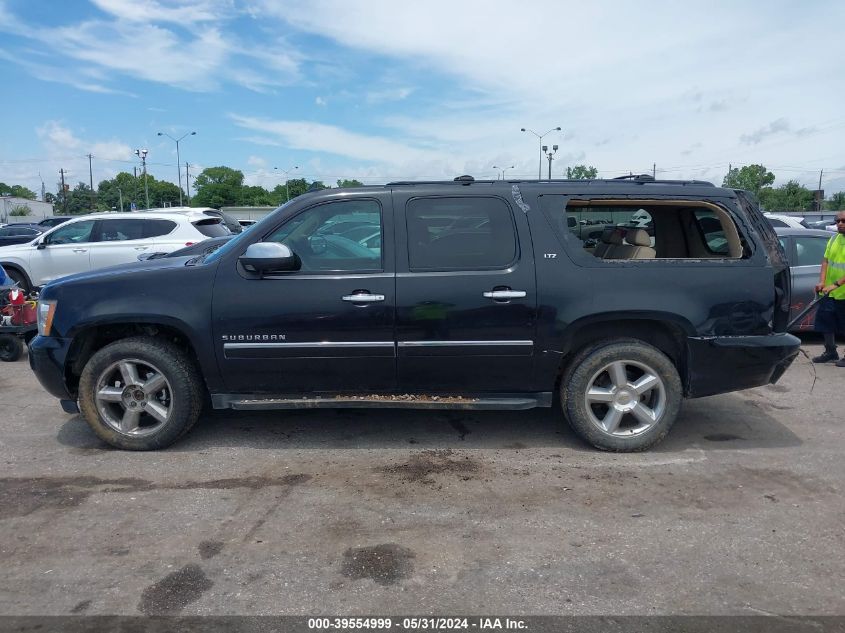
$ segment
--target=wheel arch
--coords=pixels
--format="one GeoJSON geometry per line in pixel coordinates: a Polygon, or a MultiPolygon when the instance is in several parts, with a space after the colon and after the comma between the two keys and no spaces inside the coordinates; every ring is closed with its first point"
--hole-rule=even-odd
{"type": "Polygon", "coordinates": [[[563,375],[580,351],[586,346],[598,340],[618,338],[631,338],[641,340],[666,354],[676,367],[681,378],[685,394],[688,389],[687,352],[686,337],[694,335],[695,330],[690,322],[675,314],[658,312],[643,313],[610,312],[590,316],[572,323],[565,330],[561,349],[562,357],[559,364],[554,393],[557,393],[563,375]]]}
{"type": "Polygon", "coordinates": [[[23,276],[27,283],[30,289],[34,287],[31,278],[27,272],[22,264],[12,261],[0,261],[0,266],[2,266],[4,270],[8,271],[14,271],[23,276]]]}
{"type": "Polygon", "coordinates": [[[167,340],[184,350],[197,367],[204,380],[206,375],[205,368],[199,353],[197,341],[190,334],[190,328],[185,324],[175,319],[137,319],[131,319],[83,324],[78,324],[67,336],[72,339],[65,362],[65,382],[70,392],[76,394],[78,390],[79,379],[87,361],[100,349],[119,340],[136,336],[146,336],[167,340]]]}

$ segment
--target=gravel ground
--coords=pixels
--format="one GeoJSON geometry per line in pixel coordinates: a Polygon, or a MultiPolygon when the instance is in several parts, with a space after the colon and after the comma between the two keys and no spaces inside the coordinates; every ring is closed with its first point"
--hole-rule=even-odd
{"type": "MultiPolygon", "coordinates": [[[[843,550],[845,450],[845,368],[815,367],[801,356],[778,385],[685,402],[680,419],[664,443],[645,454],[603,454],[584,445],[564,426],[557,411],[489,412],[366,411],[362,410],[207,414],[187,437],[165,452],[131,453],[105,448],[78,416],[62,414],[57,402],[39,387],[26,362],[0,363],[0,614],[419,614],[486,613],[541,614],[845,614],[843,550]]],[[[807,338],[804,349],[812,355],[820,349],[818,338],[807,338]]]]}

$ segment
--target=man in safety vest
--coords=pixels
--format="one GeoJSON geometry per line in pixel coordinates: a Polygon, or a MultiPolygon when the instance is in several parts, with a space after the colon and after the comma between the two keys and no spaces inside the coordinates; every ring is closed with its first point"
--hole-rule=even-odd
{"type": "Polygon", "coordinates": [[[845,211],[839,211],[836,220],[837,235],[831,238],[826,247],[821,267],[820,281],[815,287],[815,292],[828,294],[819,302],[814,325],[815,330],[823,333],[825,350],[822,354],[812,359],[815,364],[836,361],[836,367],[845,367],[845,359],[839,360],[835,339],[836,333],[845,334],[845,211]]]}

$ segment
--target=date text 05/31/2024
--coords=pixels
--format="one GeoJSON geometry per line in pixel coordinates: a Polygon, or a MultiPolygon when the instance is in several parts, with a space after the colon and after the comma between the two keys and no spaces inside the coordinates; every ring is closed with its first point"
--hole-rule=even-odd
{"type": "Polygon", "coordinates": [[[516,618],[482,617],[469,618],[465,617],[405,617],[401,618],[373,617],[325,617],[321,618],[308,618],[307,625],[310,630],[360,630],[364,629],[377,630],[493,630],[527,630],[526,621],[516,618]]]}

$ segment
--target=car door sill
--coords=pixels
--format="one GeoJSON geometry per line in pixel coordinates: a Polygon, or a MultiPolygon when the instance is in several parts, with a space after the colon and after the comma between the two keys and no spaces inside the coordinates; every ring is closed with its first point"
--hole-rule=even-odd
{"type": "Polygon", "coordinates": [[[374,394],[303,397],[286,395],[269,395],[260,398],[250,394],[212,394],[212,404],[215,409],[255,410],[331,408],[451,409],[478,410],[522,410],[552,406],[552,392],[538,392],[517,394],[483,394],[477,395],[459,394],[374,394]]]}

